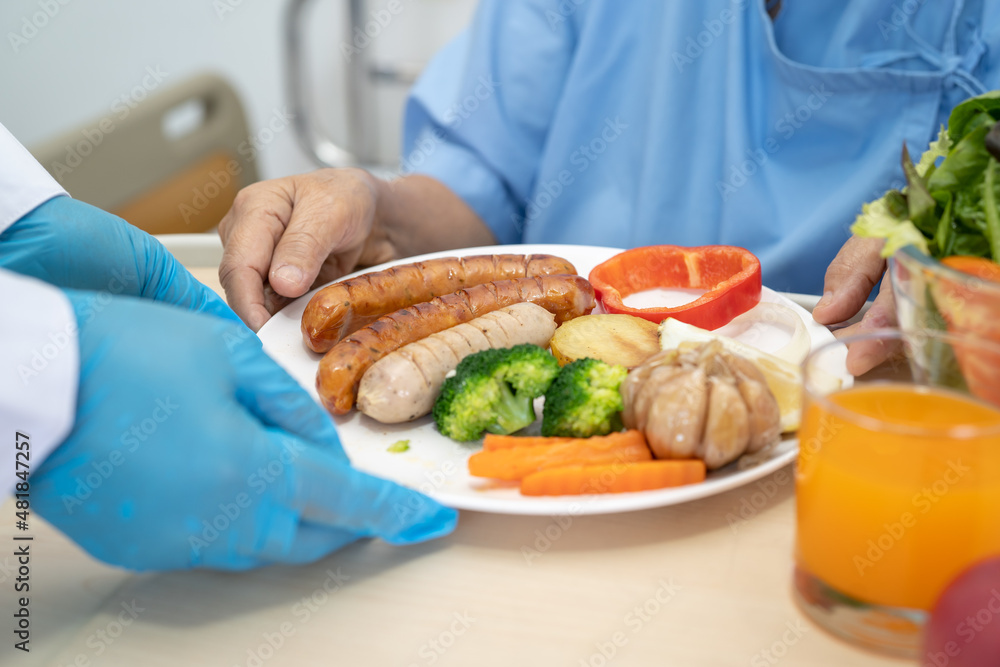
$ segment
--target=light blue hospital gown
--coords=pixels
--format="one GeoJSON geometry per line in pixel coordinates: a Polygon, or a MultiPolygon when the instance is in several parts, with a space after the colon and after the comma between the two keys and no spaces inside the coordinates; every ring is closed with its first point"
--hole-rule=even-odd
{"type": "Polygon", "coordinates": [[[903,183],[899,157],[904,141],[919,156],[958,101],[1000,86],[1000,0],[788,0],[773,23],[761,0],[482,0],[471,27],[438,54],[411,93],[405,116],[403,170],[431,175],[450,187],[478,213],[502,243],[543,242],[629,247],[661,243],[696,245],[721,243],[745,246],[761,257],[765,284],[777,290],[820,293],[826,267],[844,241],[860,205],[903,183]]]}

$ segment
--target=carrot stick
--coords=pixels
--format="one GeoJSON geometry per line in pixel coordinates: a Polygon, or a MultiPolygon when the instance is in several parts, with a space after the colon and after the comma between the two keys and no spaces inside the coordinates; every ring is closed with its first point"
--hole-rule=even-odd
{"type": "Polygon", "coordinates": [[[571,495],[632,492],[657,489],[697,483],[705,480],[706,470],[704,462],[700,460],[663,460],[603,465],[551,468],[527,475],[521,480],[521,494],[528,496],[571,495]]]}
{"type": "Polygon", "coordinates": [[[633,430],[604,436],[581,439],[567,439],[561,442],[546,442],[548,438],[518,438],[533,443],[479,452],[469,458],[469,471],[471,475],[506,480],[519,480],[529,473],[555,467],[611,464],[616,462],[649,461],[652,457],[641,432],[633,430]]]}
{"type": "Polygon", "coordinates": [[[563,443],[574,440],[574,438],[568,437],[543,437],[502,435],[487,433],[484,438],[483,445],[483,451],[493,451],[518,447],[529,446],[537,446],[563,443]]]}
{"type": "Polygon", "coordinates": [[[629,430],[621,432],[616,432],[601,436],[593,436],[589,438],[557,437],[527,436],[502,435],[487,433],[484,439],[483,446],[484,451],[493,451],[518,447],[547,445],[570,442],[583,442],[590,443],[594,446],[616,446],[628,443],[639,442],[645,443],[645,436],[639,430],[629,430]]]}

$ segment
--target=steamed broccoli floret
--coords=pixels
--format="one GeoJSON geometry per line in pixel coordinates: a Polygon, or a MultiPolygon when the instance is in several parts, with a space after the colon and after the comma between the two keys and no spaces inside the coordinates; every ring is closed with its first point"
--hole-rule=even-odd
{"type": "Polygon", "coordinates": [[[544,393],[559,371],[559,364],[552,355],[536,345],[525,344],[506,349],[490,349],[468,356],[459,363],[454,376],[446,380],[433,409],[435,421],[441,433],[455,440],[465,441],[478,439],[484,431],[501,434],[512,433],[532,423],[535,419],[533,400],[544,393]]]}
{"type": "Polygon", "coordinates": [[[517,394],[526,393],[535,398],[543,395],[559,372],[560,366],[554,357],[546,350],[536,345],[522,344],[500,352],[505,353],[498,357],[496,371],[513,389],[517,394]]]}
{"type": "Polygon", "coordinates": [[[623,403],[619,388],[628,371],[624,366],[614,365],[590,358],[575,360],[564,367],[545,393],[542,427],[542,436],[587,437],[595,435],[603,435],[622,429],[621,414],[623,403]]]}

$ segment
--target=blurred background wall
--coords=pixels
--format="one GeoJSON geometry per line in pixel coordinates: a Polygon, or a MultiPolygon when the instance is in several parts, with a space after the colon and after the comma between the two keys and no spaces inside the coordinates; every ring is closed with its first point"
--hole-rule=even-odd
{"type": "MultiPolygon", "coordinates": [[[[4,0],[0,7],[3,42],[0,46],[0,121],[30,149],[77,130],[99,119],[115,120],[153,94],[204,72],[218,73],[233,86],[244,107],[250,135],[268,139],[258,145],[257,168],[262,179],[310,170],[316,166],[296,142],[291,125],[277,121],[287,109],[283,42],[284,16],[288,0],[4,0]],[[271,134],[260,131],[267,127],[278,129],[271,134]]],[[[355,0],[364,3],[362,12],[369,21],[391,6],[397,11],[366,48],[366,56],[381,62],[404,62],[418,66],[468,23],[475,0],[355,0]]],[[[351,131],[345,116],[345,74],[349,65],[343,52],[348,31],[348,0],[313,0],[303,34],[308,86],[323,126],[339,142],[349,142],[351,131]]],[[[377,161],[395,168],[398,158],[401,112],[406,86],[376,81],[377,161]]]]}

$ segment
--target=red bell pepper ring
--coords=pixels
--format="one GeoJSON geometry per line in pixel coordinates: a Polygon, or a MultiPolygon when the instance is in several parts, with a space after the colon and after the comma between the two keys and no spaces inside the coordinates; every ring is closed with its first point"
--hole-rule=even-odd
{"type": "Polygon", "coordinates": [[[749,251],[738,247],[722,245],[694,247],[660,245],[635,248],[618,254],[594,268],[588,278],[607,313],[634,315],[658,323],[670,317],[704,329],[712,330],[723,326],[738,315],[752,308],[760,301],[762,286],[760,261],[749,251]],[[623,299],[632,294],[658,288],[690,288],[707,290],[702,296],[687,304],[676,307],[634,308],[624,305],[623,299]]]}

